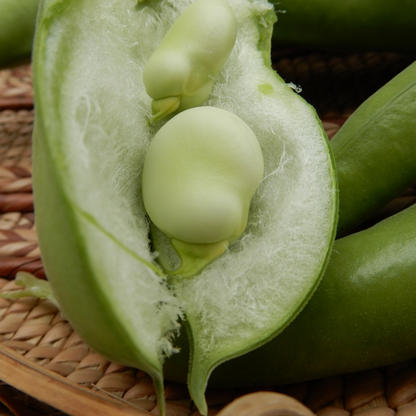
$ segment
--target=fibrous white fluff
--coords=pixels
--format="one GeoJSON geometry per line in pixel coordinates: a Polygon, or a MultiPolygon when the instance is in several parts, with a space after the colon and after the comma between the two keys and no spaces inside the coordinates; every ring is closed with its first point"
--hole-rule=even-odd
{"type": "MultiPolygon", "coordinates": [[[[206,359],[206,354],[221,356],[221,350],[225,353],[252,344],[254,340],[263,340],[266,334],[272,335],[278,327],[289,320],[294,311],[300,307],[299,302],[312,288],[315,283],[312,277],[320,274],[325,259],[328,242],[332,232],[332,221],[334,184],[329,173],[328,154],[313,112],[305,113],[304,104],[292,99],[294,93],[290,87],[273,79],[274,75],[266,69],[260,52],[253,53],[253,46],[257,43],[258,35],[248,16],[261,15],[270,6],[262,2],[245,3],[233,0],[232,5],[237,12],[237,18],[240,23],[236,45],[229,59],[218,76],[210,98],[206,104],[222,108],[237,114],[250,126],[257,136],[262,147],[265,165],[265,176],[252,201],[247,229],[243,237],[197,276],[191,279],[176,279],[174,289],[184,308],[193,331],[194,348],[200,351],[202,360],[206,359]]],[[[166,247],[166,258],[170,250],[166,247]]]]}
{"type": "Polygon", "coordinates": [[[184,310],[193,329],[196,346],[204,355],[219,351],[238,350],[243,345],[253,345],[274,333],[300,306],[300,302],[312,289],[325,261],[327,246],[332,234],[333,184],[329,170],[328,153],[313,111],[305,111],[305,104],[294,98],[295,92],[265,67],[262,53],[255,50],[259,39],[257,20],[261,24],[263,14],[273,7],[265,1],[228,0],[236,13],[238,24],[237,41],[229,59],[220,72],[206,105],[219,107],[236,114],[248,124],[257,136],[263,151],[266,175],[252,201],[247,229],[242,238],[194,278],[176,280],[172,291],[164,285],[161,277],[144,263],[127,261],[131,256],[154,264],[154,255],[149,248],[148,236],[149,228],[141,197],[141,173],[146,150],[154,134],[166,121],[161,121],[149,127],[147,121],[151,115],[151,100],[145,92],[142,80],[144,65],[170,26],[191,0],[164,0],[140,3],[132,0],[90,0],[98,5],[93,13],[79,11],[78,30],[72,33],[72,41],[84,46],[69,57],[61,88],[65,110],[73,114],[65,131],[71,131],[70,146],[60,148],[73,178],[83,178],[66,184],[73,195],[83,195],[78,209],[92,218],[111,238],[87,237],[96,246],[91,254],[102,267],[113,272],[115,280],[108,282],[108,288],[130,320],[129,324],[149,350],[156,347],[160,355],[173,352],[168,334],[177,329],[177,319],[184,310]],[[114,252],[113,256],[99,258],[100,248],[102,253],[114,252]]]}

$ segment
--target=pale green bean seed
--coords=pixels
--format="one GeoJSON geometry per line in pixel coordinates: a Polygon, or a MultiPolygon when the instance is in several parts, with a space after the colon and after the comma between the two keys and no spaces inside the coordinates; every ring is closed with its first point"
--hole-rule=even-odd
{"type": "Polygon", "coordinates": [[[215,80],[220,69],[228,58],[235,43],[237,28],[236,19],[233,11],[228,4],[221,0],[197,0],[182,13],[172,26],[148,61],[144,70],[143,79],[147,93],[153,100],[152,105],[153,121],[173,112],[179,112],[200,105],[208,98],[215,80]]]}
{"type": "Polygon", "coordinates": [[[176,273],[182,276],[194,274],[216,257],[224,252],[228,246],[239,238],[246,228],[250,202],[263,176],[263,158],[260,146],[254,133],[239,117],[227,111],[213,107],[199,107],[182,112],[163,126],[152,140],[147,152],[143,170],[142,189],[145,207],[149,216],[155,225],[169,237],[172,245],[178,253],[182,261],[182,266],[176,273]]]}

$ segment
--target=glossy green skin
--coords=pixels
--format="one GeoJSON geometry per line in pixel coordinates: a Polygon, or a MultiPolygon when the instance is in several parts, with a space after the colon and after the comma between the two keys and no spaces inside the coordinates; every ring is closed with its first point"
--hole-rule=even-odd
{"type": "Polygon", "coordinates": [[[416,182],[416,62],[403,71],[367,100],[357,109],[331,141],[332,148],[337,165],[340,194],[340,205],[338,229],[338,237],[344,236],[401,193],[416,182]]]}
{"type": "MultiPolygon", "coordinates": [[[[343,2],[326,0],[305,1],[301,0],[285,0],[281,1],[273,0],[276,10],[285,10],[286,13],[278,13],[278,22],[275,26],[273,38],[277,45],[284,45],[338,49],[361,50],[377,50],[411,52],[416,51],[416,38],[414,34],[414,23],[416,15],[416,3],[412,0],[398,0],[394,2],[383,1],[382,3],[369,0],[351,0],[343,2]]],[[[15,61],[30,56],[38,0],[0,0],[0,67],[15,61]]]]}
{"type": "MultiPolygon", "coordinates": [[[[365,231],[337,240],[324,278],[306,307],[287,329],[267,344],[248,354],[223,364],[214,371],[210,379],[211,385],[226,386],[283,384],[357,371],[386,365],[414,357],[416,353],[416,304],[415,300],[416,286],[415,272],[416,268],[416,205],[365,231]]],[[[168,380],[185,381],[187,357],[186,346],[183,351],[165,364],[165,375],[168,380]]],[[[185,345],[184,339],[180,339],[181,345],[185,345]]]]}
{"type": "Polygon", "coordinates": [[[39,0],[0,0],[0,68],[19,60],[28,59],[30,56],[35,23],[39,0]]]}
{"type": "Polygon", "coordinates": [[[314,48],[324,48],[337,50],[411,52],[416,52],[416,37],[414,31],[414,24],[416,16],[416,3],[412,0],[398,0],[394,1],[378,0],[347,0],[343,1],[321,0],[273,0],[276,11],[285,11],[285,13],[278,13],[278,21],[274,28],[273,38],[276,44],[283,46],[296,46],[314,48]]]}

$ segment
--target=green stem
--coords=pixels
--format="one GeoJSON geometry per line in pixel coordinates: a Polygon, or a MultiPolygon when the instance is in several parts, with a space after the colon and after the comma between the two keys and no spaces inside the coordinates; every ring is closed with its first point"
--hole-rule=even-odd
{"type": "Polygon", "coordinates": [[[220,241],[215,243],[205,244],[188,243],[173,238],[170,240],[173,247],[180,257],[182,263],[180,268],[172,273],[173,276],[189,277],[197,274],[207,265],[213,260],[225,252],[228,247],[229,243],[228,239],[220,241]]]}
{"type": "Polygon", "coordinates": [[[152,100],[152,111],[153,117],[149,120],[148,124],[152,124],[165,116],[170,114],[177,110],[180,105],[180,97],[169,97],[158,100],[152,100]]]}

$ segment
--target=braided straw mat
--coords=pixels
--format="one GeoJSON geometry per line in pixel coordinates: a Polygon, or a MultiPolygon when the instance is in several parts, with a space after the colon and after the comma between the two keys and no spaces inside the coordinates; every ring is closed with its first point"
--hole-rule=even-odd
{"type": "MultiPolygon", "coordinates": [[[[90,349],[78,336],[50,302],[33,298],[23,298],[15,301],[0,299],[0,378],[6,382],[0,384],[0,416],[21,415],[35,416],[48,415],[131,415],[160,414],[155,402],[155,393],[150,377],[143,372],[110,362],[90,349]]],[[[416,363],[411,360],[384,368],[285,386],[266,386],[254,389],[207,389],[209,416],[277,415],[310,416],[346,416],[350,415],[375,416],[416,416],[416,363]]],[[[17,271],[27,271],[40,278],[45,278],[37,242],[36,228],[34,222],[31,171],[31,137],[34,115],[30,65],[0,71],[0,291],[13,291],[18,289],[13,280],[17,271]]],[[[329,137],[333,136],[354,108],[415,59],[407,56],[388,54],[362,54],[338,55],[291,50],[272,54],[274,67],[286,80],[302,85],[305,98],[317,108],[329,137]]],[[[165,389],[168,416],[198,416],[185,386],[167,381],[165,389]]],[[[385,216],[416,202],[416,190],[410,189],[377,215],[385,216]]]]}

